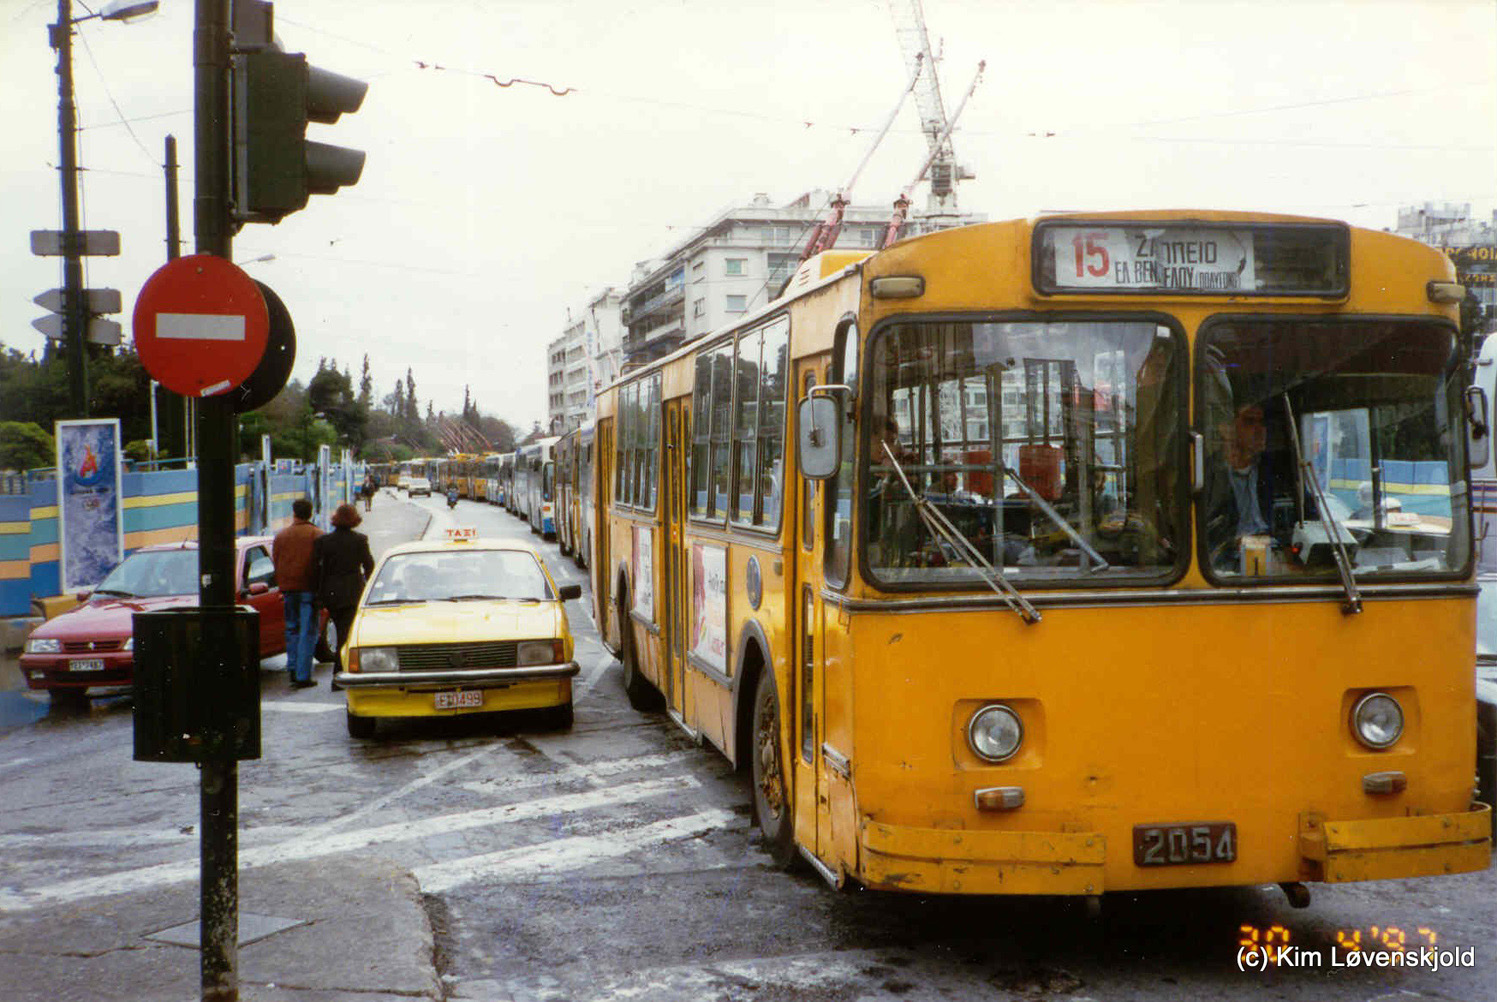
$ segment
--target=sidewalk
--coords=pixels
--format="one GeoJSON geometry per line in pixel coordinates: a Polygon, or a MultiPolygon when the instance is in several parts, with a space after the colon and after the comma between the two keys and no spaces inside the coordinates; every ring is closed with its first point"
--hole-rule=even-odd
{"type": "MultiPolygon", "coordinates": [[[[238,952],[239,997],[246,1002],[388,1002],[439,998],[432,931],[413,876],[377,854],[345,854],[244,869],[239,874],[240,945],[238,952]]],[[[0,897],[0,1001],[13,1002],[183,1002],[201,998],[198,938],[199,883],[194,880],[149,889],[23,909],[22,903],[0,897]]],[[[431,512],[383,490],[358,529],[369,535],[375,557],[396,543],[421,536],[431,522],[431,512]]],[[[277,671],[262,671],[265,699],[285,684],[277,671]]],[[[0,654],[0,669],[19,679],[13,655],[0,654]]],[[[131,867],[127,849],[120,849],[120,868],[131,867]]],[[[0,856],[0,886],[6,868],[0,856]]]]}
{"type": "MultiPolygon", "coordinates": [[[[348,855],[242,871],[239,884],[241,941],[237,957],[242,1002],[390,1002],[440,998],[434,966],[432,933],[413,877],[381,857],[348,855]]],[[[194,882],[18,913],[0,913],[0,989],[6,1002],[183,1002],[200,998],[200,962],[197,947],[198,883],[194,882]]]]}

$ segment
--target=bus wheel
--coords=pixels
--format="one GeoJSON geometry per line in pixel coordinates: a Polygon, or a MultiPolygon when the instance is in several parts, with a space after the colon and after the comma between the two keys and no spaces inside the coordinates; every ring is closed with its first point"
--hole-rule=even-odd
{"type": "Polygon", "coordinates": [[[751,763],[755,818],[762,834],[765,846],[776,866],[787,870],[794,861],[793,829],[781,753],[780,707],[771,668],[765,667],[759,675],[754,697],[752,730],[751,763]]]}
{"type": "Polygon", "coordinates": [[[639,669],[638,655],[628,613],[621,610],[620,619],[620,659],[622,667],[624,690],[632,708],[642,712],[650,712],[659,709],[662,699],[659,693],[639,669]]]}

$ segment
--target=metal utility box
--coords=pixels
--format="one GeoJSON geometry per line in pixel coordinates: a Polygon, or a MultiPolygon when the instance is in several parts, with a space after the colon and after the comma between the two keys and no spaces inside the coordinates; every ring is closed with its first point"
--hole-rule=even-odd
{"type": "Polygon", "coordinates": [[[196,607],[134,614],[133,621],[135,652],[134,681],[134,758],[139,761],[192,762],[259,759],[261,751],[258,612],[233,606],[202,608],[196,607]]]}

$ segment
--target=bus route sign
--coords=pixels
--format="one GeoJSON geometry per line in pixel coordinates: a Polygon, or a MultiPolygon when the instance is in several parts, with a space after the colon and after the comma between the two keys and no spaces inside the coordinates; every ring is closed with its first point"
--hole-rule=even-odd
{"type": "Polygon", "coordinates": [[[255,282],[232,262],[213,255],[199,254],[172,260],[151,275],[138,295],[133,312],[133,330],[137,354],[149,374],[167,388],[183,396],[204,397],[225,394],[250,378],[266,352],[269,335],[269,314],[264,298],[255,282]]]}
{"type": "Polygon", "coordinates": [[[1251,232],[1224,228],[1152,228],[1144,226],[1080,226],[1053,228],[1050,232],[1057,285],[1069,288],[1097,290],[1147,290],[1233,293],[1255,290],[1254,238],[1251,232]]]}

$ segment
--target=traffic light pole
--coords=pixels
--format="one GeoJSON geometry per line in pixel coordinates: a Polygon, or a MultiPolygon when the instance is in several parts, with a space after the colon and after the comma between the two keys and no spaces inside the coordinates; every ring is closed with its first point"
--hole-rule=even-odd
{"type": "MultiPolygon", "coordinates": [[[[206,1002],[237,1002],[238,867],[237,862],[238,760],[228,753],[208,756],[201,763],[200,790],[201,831],[200,928],[202,999],[206,1002]]],[[[232,236],[229,206],[230,90],[230,0],[197,0],[194,39],[195,105],[195,235],[197,252],[231,260],[232,236]]],[[[232,608],[236,599],[234,573],[234,494],[233,471],[235,413],[227,394],[200,398],[197,408],[200,604],[203,609],[232,608]]],[[[205,638],[204,657],[223,665],[238,657],[229,637],[205,638]]],[[[203,671],[218,671],[206,664],[203,671]]]]}
{"type": "Polygon", "coordinates": [[[86,355],[85,346],[86,320],[81,261],[83,238],[79,228],[79,203],[77,185],[76,113],[73,93],[71,0],[58,0],[57,24],[49,26],[52,45],[58,53],[58,60],[60,169],[63,218],[62,222],[63,282],[62,320],[63,343],[68,361],[71,408],[76,417],[89,417],[86,387],[86,355]]]}

